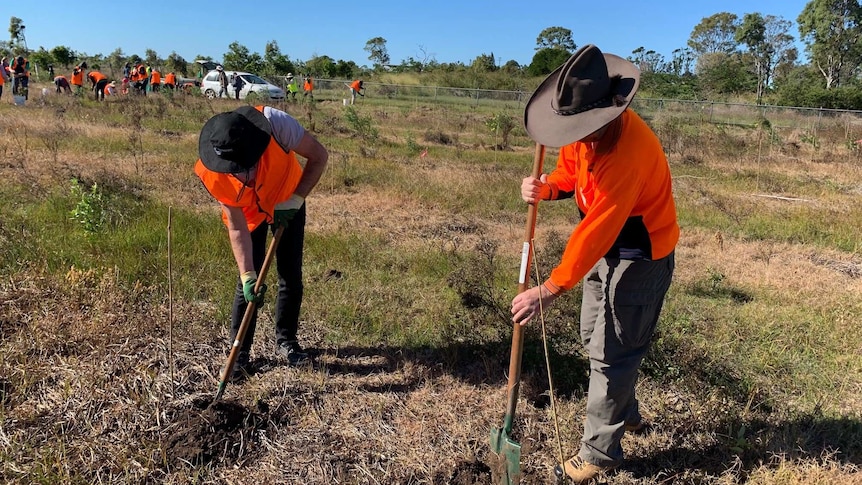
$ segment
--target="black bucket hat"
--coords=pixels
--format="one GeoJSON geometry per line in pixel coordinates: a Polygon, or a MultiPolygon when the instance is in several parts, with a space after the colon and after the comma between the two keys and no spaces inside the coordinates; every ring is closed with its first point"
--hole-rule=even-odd
{"type": "Polygon", "coordinates": [[[269,120],[258,110],[251,106],[243,106],[231,112],[222,113],[214,116],[207,121],[201,131],[199,141],[199,155],[205,167],[212,171],[222,173],[238,173],[246,171],[255,166],[269,144],[271,135],[271,126],[269,120]]]}
{"type": "Polygon", "coordinates": [[[584,138],[615,119],[629,106],[639,86],[639,71],[634,64],[616,55],[603,53],[594,45],[590,44],[581,48],[542,82],[526,105],[524,119],[526,130],[533,140],[541,144],[554,147],[564,146],[584,138]]]}

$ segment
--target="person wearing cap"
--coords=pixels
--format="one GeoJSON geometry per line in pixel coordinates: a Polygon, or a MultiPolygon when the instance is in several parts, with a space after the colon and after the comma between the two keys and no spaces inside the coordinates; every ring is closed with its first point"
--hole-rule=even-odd
{"type": "MultiPolygon", "coordinates": [[[[233,111],[216,115],[209,119],[202,129],[199,140],[199,158],[194,167],[195,172],[211,195],[219,202],[239,274],[232,311],[230,342],[234,341],[249,301],[261,302],[266,288],[255,294],[254,287],[265,257],[267,232],[284,225],[284,231],[275,255],[278,283],[275,310],[275,334],[276,354],[286,359],[289,365],[300,365],[310,359],[297,340],[300,307],[303,295],[302,272],[302,256],[306,216],[305,199],[317,184],[327,164],[328,151],[289,114],[268,106],[243,106],[233,111]],[[299,163],[296,154],[306,159],[304,165],[299,163]]],[[[240,348],[232,377],[238,379],[249,371],[249,355],[255,331],[258,306],[240,348]]]]}
{"type": "Polygon", "coordinates": [[[625,432],[641,433],[647,429],[634,394],[639,367],[648,349],[674,269],[674,250],[680,234],[673,195],[669,166],[658,137],[629,106],[639,86],[639,70],[630,62],[615,55],[602,53],[595,45],[584,46],[543,81],[525,107],[525,124],[528,134],[539,144],[560,148],[556,168],[549,174],[522,179],[521,196],[529,204],[574,197],[581,219],[570,236],[561,260],[543,283],[515,296],[511,310],[515,324],[524,325],[562,295],[582,281],[580,336],[589,355],[590,369],[585,422],[579,453],[554,469],[559,480],[565,476],[577,483],[585,483],[620,465],[624,457],[620,441],[625,432]]]}
{"type": "Polygon", "coordinates": [[[220,64],[215,68],[218,72],[218,79],[220,88],[217,97],[220,98],[224,95],[227,95],[228,91],[228,85],[229,83],[227,75],[226,75],[222,66],[220,64]]]}
{"type": "Polygon", "coordinates": [[[287,90],[288,94],[292,100],[296,101],[296,95],[299,89],[298,84],[291,72],[286,76],[287,84],[287,90]]]}
{"type": "Polygon", "coordinates": [[[106,84],[104,91],[104,95],[105,97],[112,96],[116,96],[117,94],[117,88],[116,81],[112,81],[106,84]]]}

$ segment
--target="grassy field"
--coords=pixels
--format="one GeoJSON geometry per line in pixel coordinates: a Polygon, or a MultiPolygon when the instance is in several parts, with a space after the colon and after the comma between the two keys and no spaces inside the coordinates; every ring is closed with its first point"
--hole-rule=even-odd
{"type": "MultiPolygon", "coordinates": [[[[511,331],[508,305],[515,293],[526,207],[518,196],[519,181],[530,172],[533,148],[518,119],[486,107],[363,98],[352,108],[335,101],[279,105],[307,126],[330,150],[330,166],[308,202],[301,342],[316,354],[314,367],[288,368],[273,354],[271,298],[263,305],[252,355],[255,374],[244,383],[229,386],[222,402],[209,408],[228,349],[229,302],[237,273],[217,206],[193,174],[198,132],[210,115],[235,108],[239,102],[166,95],[96,101],[50,95],[33,97],[22,108],[0,101],[0,367],[0,482],[16,484],[91,483],[488,484],[498,463],[489,450],[489,429],[502,424],[511,331]]],[[[807,131],[775,130],[769,119],[733,126],[696,122],[662,111],[649,119],[668,151],[682,232],[675,277],[638,389],[643,414],[655,425],[647,436],[625,436],[626,464],[604,480],[610,484],[810,484],[861,483],[862,454],[862,259],[859,234],[862,217],[862,157],[843,120],[820,126],[814,143],[807,131]]],[[[561,446],[567,456],[576,452],[582,429],[588,366],[576,333],[580,299],[577,288],[545,314],[560,434],[556,433],[539,322],[527,328],[521,393],[514,433],[522,445],[523,483],[548,483],[561,446]]],[[[537,271],[544,276],[553,268],[578,217],[572,202],[542,203],[536,235],[537,271]]],[[[557,151],[548,150],[546,172],[554,166],[557,151]]]]}

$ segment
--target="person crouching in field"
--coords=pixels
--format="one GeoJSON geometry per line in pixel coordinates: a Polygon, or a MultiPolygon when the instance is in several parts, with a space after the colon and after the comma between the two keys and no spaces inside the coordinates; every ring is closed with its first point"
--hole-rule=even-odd
{"type": "Polygon", "coordinates": [[[95,94],[95,98],[97,101],[104,100],[105,94],[105,89],[108,84],[108,80],[106,76],[99,71],[93,70],[88,73],[87,76],[92,85],[92,89],[95,94]]]}
{"type": "MultiPolygon", "coordinates": [[[[266,286],[255,293],[255,285],[266,254],[267,232],[285,227],[275,255],[278,280],[278,290],[275,307],[275,352],[292,366],[308,363],[309,357],[297,340],[300,309],[303,295],[302,262],[306,216],[305,199],[317,184],[327,165],[328,151],[290,115],[283,111],[267,106],[243,106],[231,112],[216,115],[206,122],[199,137],[199,158],[193,169],[212,196],[219,202],[239,274],[232,311],[231,338],[232,344],[239,330],[248,304],[262,302],[266,286]],[[307,160],[302,166],[297,159],[297,154],[307,160]]],[[[254,336],[258,304],[242,343],[231,378],[236,381],[250,372],[249,355],[254,336]]]]}
{"type": "Polygon", "coordinates": [[[59,75],[54,78],[54,82],[57,94],[64,92],[67,94],[72,94],[72,90],[69,82],[67,78],[63,75],[59,75]]]}
{"type": "Polygon", "coordinates": [[[591,360],[585,422],[579,453],[554,468],[558,479],[566,477],[580,485],[623,463],[621,439],[625,432],[643,432],[646,428],[634,393],[639,367],[649,347],[675,267],[674,252],[680,233],[673,196],[669,166],[658,137],[629,106],[639,84],[639,71],[631,62],[611,54],[603,54],[595,45],[586,45],[543,81],[525,107],[526,132],[538,143],[561,148],[555,169],[549,174],[522,179],[521,196],[529,205],[544,200],[574,199],[581,218],[570,237],[560,261],[543,283],[514,297],[511,310],[515,324],[524,325],[563,294],[582,281],[580,335],[591,360]]]}

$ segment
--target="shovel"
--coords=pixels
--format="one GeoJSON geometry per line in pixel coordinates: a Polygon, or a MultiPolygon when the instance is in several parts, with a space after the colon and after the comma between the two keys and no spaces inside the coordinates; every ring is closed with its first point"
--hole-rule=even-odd
{"type": "MultiPolygon", "coordinates": [[[[490,435],[491,450],[501,457],[500,476],[500,485],[514,485],[520,483],[520,469],[519,465],[521,450],[521,445],[512,439],[511,434],[520,385],[521,364],[523,347],[523,327],[516,322],[513,329],[507,389],[508,393],[507,408],[502,428],[492,428],[490,435]],[[505,467],[501,464],[505,459],[505,467]]],[[[519,278],[518,295],[526,290],[529,284],[528,277],[532,253],[532,244],[537,213],[538,201],[529,205],[522,252],[519,278]]],[[[536,146],[532,171],[532,177],[539,178],[542,171],[545,149],[543,145],[537,143],[536,146]]]]}
{"type": "MultiPolygon", "coordinates": [[[[226,388],[229,379],[238,356],[240,347],[251,321],[257,305],[253,301],[248,303],[243,319],[235,337],[228,359],[222,370],[216,395],[213,402],[218,401],[222,396],[226,388]]],[[[258,293],[262,285],[275,254],[278,245],[285,227],[281,225],[277,229],[268,249],[254,288],[254,294],[258,293]]]]}

